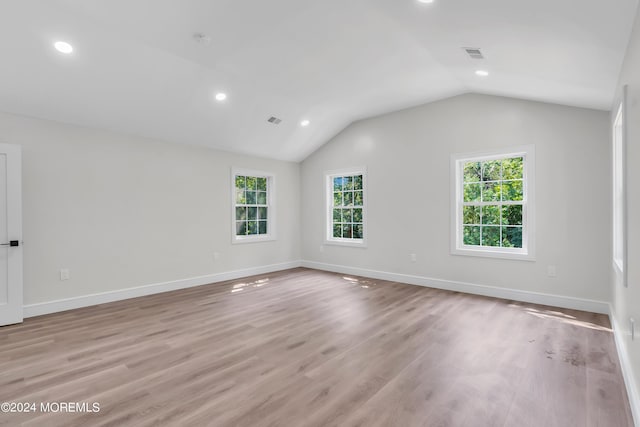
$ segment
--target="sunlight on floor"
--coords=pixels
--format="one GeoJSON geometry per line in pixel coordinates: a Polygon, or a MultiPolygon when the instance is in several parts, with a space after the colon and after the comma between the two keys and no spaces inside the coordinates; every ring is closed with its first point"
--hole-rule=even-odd
{"type": "Polygon", "coordinates": [[[343,276],[343,279],[348,283],[354,285],[359,285],[361,288],[365,289],[369,289],[369,288],[377,285],[378,284],[370,280],[365,279],[361,279],[347,276],[343,276]]]}
{"type": "Polygon", "coordinates": [[[524,307],[518,304],[510,304],[509,307],[522,309],[526,313],[541,319],[550,319],[559,321],[568,324],[601,331],[612,332],[612,329],[586,321],[579,320],[575,317],[556,310],[541,310],[530,307],[524,307]]]}
{"type": "Polygon", "coordinates": [[[259,288],[269,284],[269,278],[263,278],[265,279],[254,280],[256,281],[246,283],[242,283],[234,284],[231,293],[237,293],[242,291],[247,288],[259,288]]]}

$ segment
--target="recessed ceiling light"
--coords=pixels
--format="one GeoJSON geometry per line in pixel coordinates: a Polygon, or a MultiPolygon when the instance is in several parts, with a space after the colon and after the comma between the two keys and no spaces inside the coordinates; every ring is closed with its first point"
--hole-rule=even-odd
{"type": "Polygon", "coordinates": [[[478,70],[474,73],[478,76],[483,77],[487,77],[489,74],[489,72],[485,70],[478,70]]]}
{"type": "Polygon", "coordinates": [[[303,127],[307,127],[310,123],[310,121],[305,119],[300,122],[300,125],[303,127]]]}
{"type": "Polygon", "coordinates": [[[417,0],[418,2],[426,4],[431,3],[435,2],[433,1],[435,0],[417,0]]]}
{"type": "Polygon", "coordinates": [[[227,94],[225,93],[220,92],[215,95],[215,98],[216,100],[221,102],[227,99],[227,94]]]}
{"type": "Polygon", "coordinates": [[[73,48],[69,43],[62,41],[58,41],[54,43],[54,45],[55,49],[62,53],[67,54],[69,54],[73,52],[73,48]]]}

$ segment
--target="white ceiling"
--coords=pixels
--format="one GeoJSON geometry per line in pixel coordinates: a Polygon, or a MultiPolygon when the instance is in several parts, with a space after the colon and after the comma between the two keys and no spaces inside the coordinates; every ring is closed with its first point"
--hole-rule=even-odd
{"type": "Polygon", "coordinates": [[[0,0],[0,110],[176,142],[192,144],[286,160],[300,161],[353,121],[466,92],[488,93],[600,109],[609,109],[639,0],[437,0],[432,4],[422,4],[414,0],[130,0],[0,0]],[[51,47],[56,40],[66,40],[74,46],[74,53],[65,57],[51,47]],[[481,47],[487,59],[478,62],[466,57],[461,47],[481,47]],[[198,31],[212,37],[210,45],[197,44],[191,36],[198,31]],[[228,93],[228,100],[220,105],[212,98],[218,90],[228,93]],[[490,77],[480,78],[473,73],[478,68],[490,70],[490,77]],[[272,114],[284,120],[276,126],[266,122],[272,114]],[[304,117],[312,121],[305,129],[298,125],[304,117]]]}

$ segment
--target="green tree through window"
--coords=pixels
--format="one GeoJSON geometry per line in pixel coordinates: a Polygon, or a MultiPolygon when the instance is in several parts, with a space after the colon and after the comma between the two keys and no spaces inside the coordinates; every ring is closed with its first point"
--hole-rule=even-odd
{"type": "Polygon", "coordinates": [[[350,175],[331,176],[332,201],[331,206],[331,231],[333,239],[341,239],[362,240],[364,235],[364,182],[362,173],[350,175]]]}
{"type": "Polygon", "coordinates": [[[267,177],[239,175],[235,175],[235,224],[236,236],[242,236],[265,235],[269,234],[268,216],[269,214],[269,194],[268,181],[267,177]]]}
{"type": "Polygon", "coordinates": [[[462,197],[463,244],[469,246],[499,247],[506,248],[522,248],[523,242],[524,157],[520,156],[481,161],[469,161],[464,163],[463,168],[462,197]]]}

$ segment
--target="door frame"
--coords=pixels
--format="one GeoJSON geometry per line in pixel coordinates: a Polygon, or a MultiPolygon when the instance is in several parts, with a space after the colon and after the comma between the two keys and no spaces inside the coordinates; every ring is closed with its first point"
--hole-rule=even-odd
{"type": "Polygon", "coordinates": [[[7,272],[8,286],[7,305],[0,309],[0,326],[23,322],[23,252],[22,229],[22,151],[20,145],[0,143],[0,153],[6,154],[7,158],[7,236],[9,241],[16,240],[20,243],[18,247],[7,247],[7,272]]]}

